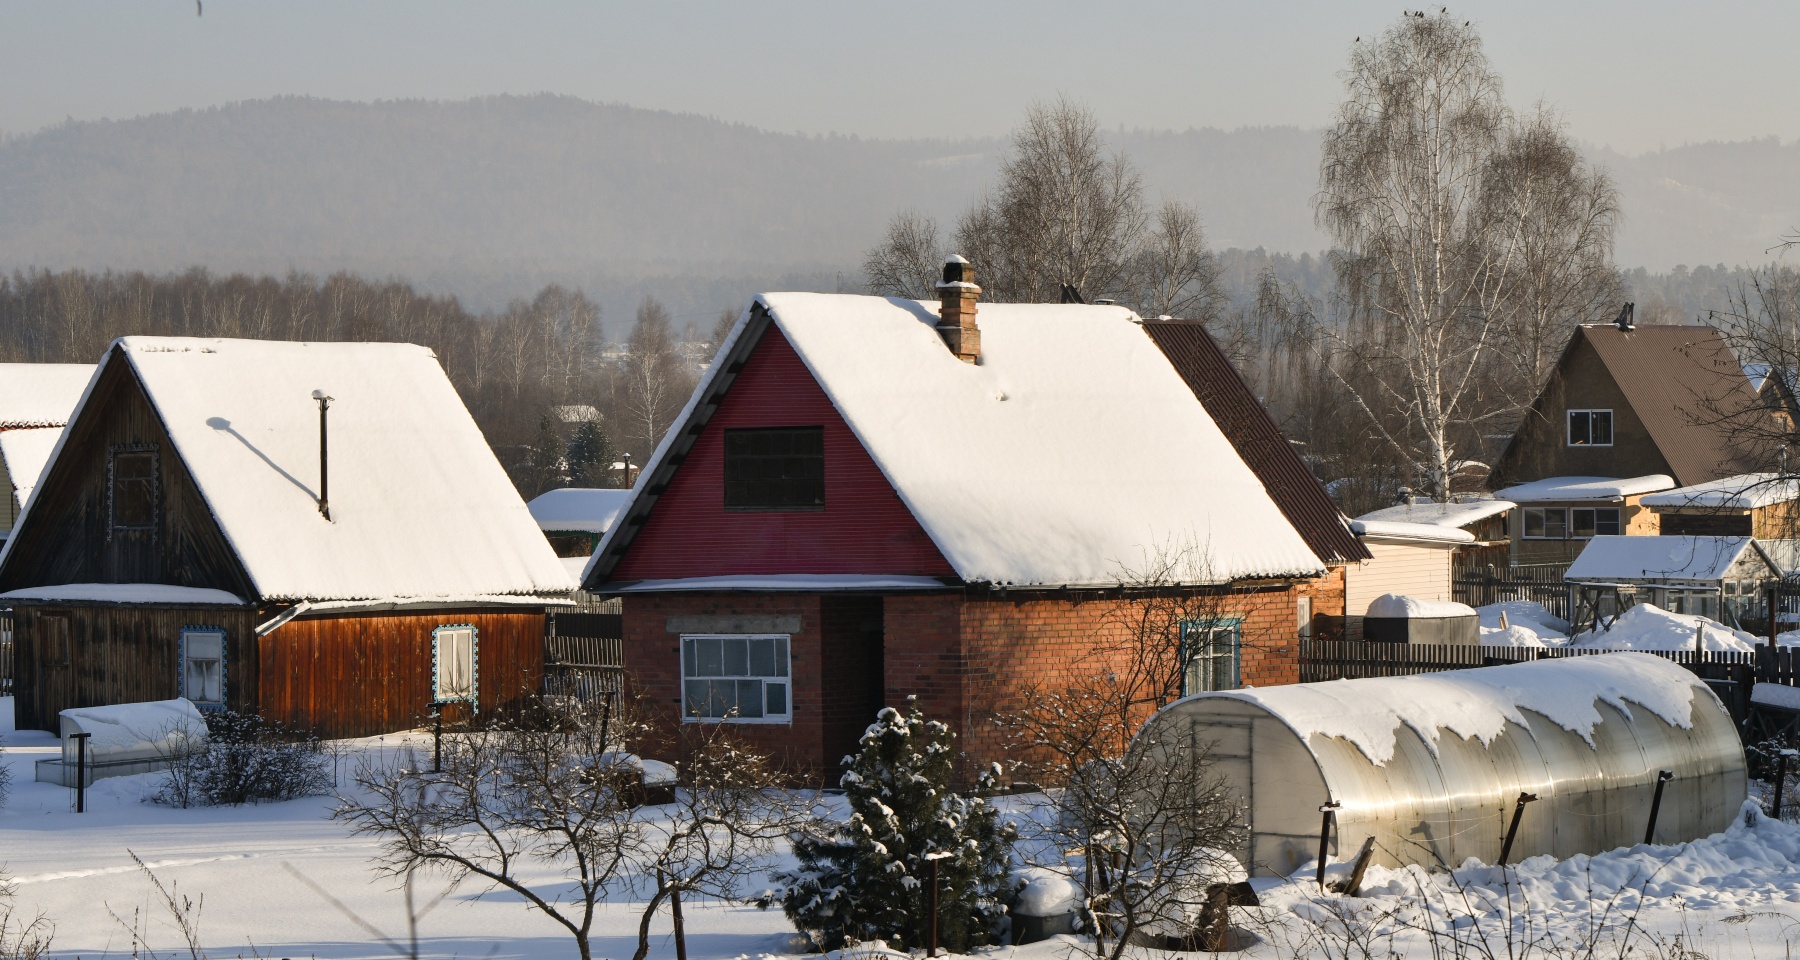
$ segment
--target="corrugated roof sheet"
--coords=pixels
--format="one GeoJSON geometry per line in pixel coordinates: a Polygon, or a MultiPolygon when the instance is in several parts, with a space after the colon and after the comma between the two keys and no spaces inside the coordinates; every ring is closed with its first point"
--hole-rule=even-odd
{"type": "Polygon", "coordinates": [[[1192,321],[1145,321],[1142,327],[1168,359],[1261,482],[1272,499],[1315,554],[1328,563],[1369,559],[1372,555],[1351,530],[1345,517],[1202,324],[1192,321]]]}
{"type": "Polygon", "coordinates": [[[1730,429],[1717,423],[1720,411],[1735,411],[1757,404],[1757,395],[1721,331],[1705,325],[1643,326],[1624,332],[1611,324],[1578,327],[1578,333],[1592,345],[1656,444],[1680,484],[1691,485],[1751,468],[1730,444],[1730,429]]]}

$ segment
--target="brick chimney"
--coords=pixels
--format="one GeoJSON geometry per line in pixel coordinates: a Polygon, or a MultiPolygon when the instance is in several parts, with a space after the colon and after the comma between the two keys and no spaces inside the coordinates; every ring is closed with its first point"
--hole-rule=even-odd
{"type": "Polygon", "coordinates": [[[940,298],[939,322],[935,329],[955,356],[967,363],[976,363],[980,352],[980,333],[976,321],[977,305],[980,289],[974,282],[974,271],[968,260],[959,255],[952,255],[944,263],[942,280],[936,285],[940,298]]]}

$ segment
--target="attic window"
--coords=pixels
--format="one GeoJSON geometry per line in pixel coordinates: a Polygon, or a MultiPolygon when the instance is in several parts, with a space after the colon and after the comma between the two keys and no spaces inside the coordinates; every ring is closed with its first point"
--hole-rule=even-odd
{"type": "Polygon", "coordinates": [[[825,506],[823,429],[819,426],[772,428],[730,429],[724,430],[724,507],[734,511],[794,511],[821,510],[825,506]]]}
{"type": "Polygon", "coordinates": [[[157,456],[154,449],[116,449],[111,453],[109,497],[110,501],[109,526],[111,530],[154,529],[156,522],[158,485],[157,456]]]}
{"type": "Polygon", "coordinates": [[[1611,446],[1613,442],[1613,432],[1612,413],[1611,409],[1568,410],[1568,446],[1611,446]]]}

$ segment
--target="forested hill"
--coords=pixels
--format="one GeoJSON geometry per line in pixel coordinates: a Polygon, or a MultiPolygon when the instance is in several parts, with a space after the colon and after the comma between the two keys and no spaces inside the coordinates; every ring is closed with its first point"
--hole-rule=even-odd
{"type": "MultiPolygon", "coordinates": [[[[758,288],[857,286],[860,257],[896,209],[915,207],[946,224],[991,181],[1003,140],[870,140],[775,133],[696,116],[539,95],[459,101],[351,103],[286,97],[121,121],[74,122],[0,143],[0,270],[29,266],[262,272],[354,270],[365,275],[396,275],[486,309],[555,281],[584,287],[619,320],[644,293],[656,292],[679,313],[715,311],[758,288]]],[[[1626,211],[1618,257],[1625,266],[1752,262],[1800,217],[1800,147],[1770,140],[1680,148],[1634,158],[1601,154],[1621,183],[1626,211]]],[[[1215,246],[1299,252],[1323,247],[1309,205],[1316,184],[1317,132],[1292,128],[1112,134],[1143,172],[1148,193],[1198,202],[1215,246]]]]}

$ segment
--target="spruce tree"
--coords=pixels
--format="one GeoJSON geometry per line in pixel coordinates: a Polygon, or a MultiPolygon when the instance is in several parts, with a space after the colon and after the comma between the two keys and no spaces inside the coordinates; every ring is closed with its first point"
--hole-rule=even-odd
{"type": "MultiPolygon", "coordinates": [[[[952,789],[954,735],[943,723],[926,720],[914,701],[906,715],[885,707],[861,738],[859,750],[841,779],[852,814],[847,824],[819,819],[793,838],[799,869],[777,875],[783,909],[794,924],[824,950],[841,949],[847,940],[883,940],[896,949],[919,949],[928,943],[933,854],[938,854],[938,945],[955,952],[995,942],[1011,887],[1009,858],[1014,829],[999,822],[997,809],[978,796],[961,796],[952,789]]],[[[977,790],[992,788],[998,766],[982,774],[977,790]]]]}
{"type": "Polygon", "coordinates": [[[610,440],[595,421],[585,421],[580,424],[568,445],[565,457],[571,477],[577,486],[598,487],[606,485],[612,477],[611,465],[614,453],[610,440]]]}

